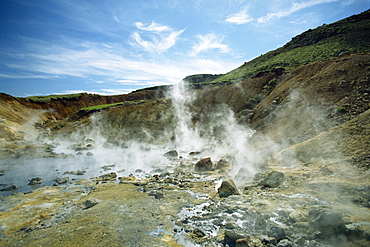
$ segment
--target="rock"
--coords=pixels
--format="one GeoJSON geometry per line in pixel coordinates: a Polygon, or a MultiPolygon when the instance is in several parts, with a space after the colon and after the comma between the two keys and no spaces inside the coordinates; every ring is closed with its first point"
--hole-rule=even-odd
{"type": "Polygon", "coordinates": [[[0,176],[6,175],[5,174],[5,170],[0,170],[0,176]]]}
{"type": "Polygon", "coordinates": [[[238,239],[242,239],[246,238],[246,235],[242,233],[241,233],[240,229],[239,231],[235,229],[226,229],[225,232],[225,236],[224,241],[227,243],[231,243],[229,242],[235,243],[238,239]]]}
{"type": "Polygon", "coordinates": [[[195,164],[195,171],[200,172],[207,171],[211,171],[213,168],[213,164],[211,160],[211,158],[207,158],[203,159],[199,161],[195,164]]]}
{"type": "Polygon", "coordinates": [[[93,153],[91,152],[87,152],[86,155],[89,156],[93,156],[93,153]]]}
{"type": "Polygon", "coordinates": [[[198,229],[195,229],[191,231],[192,234],[199,238],[202,238],[206,236],[206,235],[202,230],[198,229]]]}
{"type": "Polygon", "coordinates": [[[306,222],[307,220],[307,216],[301,211],[300,211],[296,210],[298,211],[294,211],[288,215],[290,216],[288,217],[290,222],[294,223],[299,222],[306,222]]]}
{"type": "Polygon", "coordinates": [[[83,202],[83,205],[82,205],[84,209],[88,209],[95,206],[100,203],[100,200],[99,200],[95,198],[90,198],[83,202]]]}
{"type": "Polygon", "coordinates": [[[144,186],[148,184],[149,183],[148,180],[142,179],[128,180],[124,178],[120,177],[117,179],[119,179],[121,184],[132,184],[138,186],[144,186]]]}
{"type": "Polygon", "coordinates": [[[37,185],[42,183],[42,178],[38,177],[34,177],[36,178],[31,178],[29,181],[28,185],[37,185]]]}
{"type": "Polygon", "coordinates": [[[100,167],[105,171],[110,170],[111,170],[113,166],[114,167],[117,165],[114,164],[112,165],[108,165],[100,167]]]}
{"type": "Polygon", "coordinates": [[[84,170],[78,170],[76,171],[70,171],[64,172],[64,176],[65,174],[76,175],[83,175],[87,172],[84,170]]]}
{"type": "Polygon", "coordinates": [[[344,81],[341,81],[338,85],[338,87],[344,88],[349,86],[349,83],[348,82],[343,80],[344,81]]]}
{"type": "Polygon", "coordinates": [[[227,197],[231,195],[235,195],[240,193],[239,192],[234,182],[231,178],[224,180],[221,185],[218,189],[218,193],[220,197],[227,197]]]}
{"type": "Polygon", "coordinates": [[[202,152],[196,151],[192,151],[194,152],[190,152],[189,155],[190,156],[195,156],[200,154],[202,152]]]}
{"type": "Polygon", "coordinates": [[[113,172],[99,176],[100,179],[104,181],[109,181],[116,180],[117,176],[118,175],[114,172],[113,172]]]}
{"type": "Polygon", "coordinates": [[[69,182],[69,177],[62,177],[54,179],[54,181],[58,184],[64,184],[69,182]]]}
{"type": "Polygon", "coordinates": [[[237,239],[236,242],[236,247],[250,247],[249,243],[251,242],[249,240],[251,239],[245,238],[242,239],[237,239]]]}
{"type": "Polygon", "coordinates": [[[13,184],[14,185],[7,186],[0,189],[0,191],[8,191],[15,190],[19,187],[17,185],[13,184]]]}
{"type": "Polygon", "coordinates": [[[177,158],[178,156],[178,152],[175,150],[171,150],[167,152],[164,154],[165,157],[170,158],[177,158]]]}
{"type": "Polygon", "coordinates": [[[236,224],[237,223],[232,222],[229,222],[224,225],[225,229],[236,229],[240,227],[236,224]]]}
{"type": "Polygon", "coordinates": [[[273,188],[278,187],[284,180],[284,174],[281,172],[275,171],[271,171],[273,172],[268,173],[266,177],[259,182],[259,185],[273,188]]]}
{"type": "Polygon", "coordinates": [[[277,247],[292,247],[292,243],[287,239],[285,239],[281,240],[278,244],[277,247]]]}
{"type": "Polygon", "coordinates": [[[262,236],[261,239],[262,244],[269,246],[271,245],[273,246],[277,245],[277,240],[275,238],[267,236],[262,236]]]}
{"type": "Polygon", "coordinates": [[[272,227],[268,229],[268,233],[269,237],[275,238],[278,242],[279,241],[286,238],[286,234],[284,228],[276,226],[272,226],[272,227]]]}
{"type": "Polygon", "coordinates": [[[220,159],[217,163],[215,167],[215,169],[224,169],[228,167],[229,167],[229,163],[224,159],[220,159]]]}
{"type": "Polygon", "coordinates": [[[346,232],[346,228],[343,222],[343,218],[341,213],[329,208],[313,208],[309,211],[308,215],[309,223],[311,229],[320,231],[323,237],[328,237],[339,234],[343,234],[346,232]]]}
{"type": "Polygon", "coordinates": [[[155,191],[148,192],[150,193],[147,195],[151,196],[154,196],[155,199],[162,199],[164,198],[164,194],[155,190],[155,191]]]}
{"type": "Polygon", "coordinates": [[[87,144],[92,144],[96,142],[92,139],[90,138],[89,138],[85,140],[86,145],[87,144]]]}

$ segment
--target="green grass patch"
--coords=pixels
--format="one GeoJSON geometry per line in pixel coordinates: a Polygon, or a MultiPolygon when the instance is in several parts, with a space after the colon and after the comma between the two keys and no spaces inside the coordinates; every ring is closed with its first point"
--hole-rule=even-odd
{"type": "Polygon", "coordinates": [[[74,94],[56,95],[40,96],[36,96],[26,97],[25,99],[33,103],[47,103],[53,101],[69,99],[77,99],[83,95],[87,95],[87,93],[77,93],[79,94],[74,94]]]}
{"type": "Polygon", "coordinates": [[[112,107],[121,105],[122,106],[136,105],[144,103],[147,100],[134,100],[132,101],[119,102],[117,103],[107,104],[91,106],[83,108],[82,108],[78,111],[88,111],[86,112],[96,111],[112,107]]]}
{"type": "Polygon", "coordinates": [[[80,111],[95,111],[107,108],[114,106],[121,105],[123,105],[123,102],[119,102],[119,103],[106,104],[93,106],[82,108],[81,107],[80,111]]]}

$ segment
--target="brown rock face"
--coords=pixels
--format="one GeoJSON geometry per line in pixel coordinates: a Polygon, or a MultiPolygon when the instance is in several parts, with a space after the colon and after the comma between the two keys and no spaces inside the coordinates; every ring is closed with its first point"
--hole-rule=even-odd
{"type": "Polygon", "coordinates": [[[207,158],[203,159],[199,161],[195,164],[195,171],[200,172],[207,171],[211,171],[213,168],[213,164],[211,160],[211,158],[207,158]]]}
{"type": "Polygon", "coordinates": [[[218,191],[220,197],[227,197],[231,195],[234,195],[239,194],[238,190],[234,182],[231,178],[224,180],[221,185],[218,191]]]}

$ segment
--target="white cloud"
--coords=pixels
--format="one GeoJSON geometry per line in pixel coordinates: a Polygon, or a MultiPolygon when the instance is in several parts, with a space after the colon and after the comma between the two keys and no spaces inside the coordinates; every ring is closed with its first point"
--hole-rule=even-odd
{"type": "Polygon", "coordinates": [[[346,0],[341,3],[342,6],[347,6],[352,4],[356,1],[354,0],[346,0]]]}
{"type": "MultiPolygon", "coordinates": [[[[47,45],[43,43],[32,45],[30,53],[22,53],[23,59],[18,61],[19,65],[23,68],[23,72],[18,74],[16,78],[32,78],[43,77],[47,78],[58,77],[66,77],[70,76],[74,77],[85,78],[85,81],[92,81],[101,85],[107,84],[114,85],[136,85],[140,87],[178,83],[182,79],[188,75],[202,73],[225,73],[239,65],[239,63],[234,61],[233,62],[210,60],[203,60],[186,57],[175,57],[170,59],[160,60],[141,60],[137,58],[130,58],[121,54],[128,54],[118,45],[111,44],[110,47],[117,47],[113,50],[102,44],[92,43],[82,44],[77,50],[75,44],[73,48],[67,48],[56,45],[47,45]]],[[[5,74],[0,74],[0,76],[14,78],[13,76],[5,74]]],[[[108,94],[100,91],[94,93],[104,94],[108,94]]]]}
{"type": "Polygon", "coordinates": [[[138,32],[134,32],[131,37],[145,50],[151,53],[155,53],[159,54],[163,52],[164,52],[170,48],[175,45],[179,35],[185,31],[185,29],[183,29],[183,30],[171,32],[169,35],[165,36],[161,35],[158,40],[158,38],[157,37],[153,37],[151,41],[144,40],[140,35],[138,32]]]}
{"type": "Polygon", "coordinates": [[[222,38],[218,37],[215,34],[211,33],[210,34],[202,35],[198,35],[199,40],[198,44],[194,45],[192,48],[191,56],[195,56],[199,54],[201,52],[213,49],[219,49],[221,53],[229,53],[230,49],[227,45],[223,44],[222,43],[222,38]]]}
{"type": "Polygon", "coordinates": [[[138,22],[134,25],[139,29],[143,31],[149,32],[151,39],[150,41],[144,40],[138,31],[132,33],[131,37],[135,40],[134,44],[138,44],[140,47],[149,52],[159,54],[166,51],[170,48],[175,45],[179,35],[183,33],[185,29],[178,31],[173,31],[170,27],[158,24],[153,21],[149,26],[145,26],[142,22],[138,22]]]}
{"type": "Polygon", "coordinates": [[[225,21],[230,23],[239,24],[237,25],[248,23],[254,21],[254,19],[250,17],[247,13],[247,9],[244,9],[238,13],[228,16],[228,17],[225,21]]]}
{"type": "Polygon", "coordinates": [[[135,25],[138,29],[146,31],[160,32],[167,31],[171,31],[171,28],[169,26],[163,25],[158,24],[153,21],[149,26],[145,26],[144,24],[140,22],[136,22],[135,25]]]}
{"type": "Polygon", "coordinates": [[[283,11],[279,11],[272,13],[270,13],[264,16],[257,19],[258,22],[261,23],[265,23],[275,19],[280,19],[280,18],[288,16],[295,12],[311,7],[318,5],[327,3],[339,1],[337,0],[310,0],[310,1],[295,3],[293,3],[293,6],[289,9],[283,11]]]}

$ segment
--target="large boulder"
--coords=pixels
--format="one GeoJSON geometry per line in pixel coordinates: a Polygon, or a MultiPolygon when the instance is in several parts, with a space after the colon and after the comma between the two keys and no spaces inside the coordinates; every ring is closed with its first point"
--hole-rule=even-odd
{"type": "Polygon", "coordinates": [[[167,152],[164,154],[165,157],[170,158],[177,158],[178,157],[178,153],[177,150],[171,150],[167,152]]]}
{"type": "Polygon", "coordinates": [[[229,179],[224,180],[221,185],[218,189],[218,193],[220,197],[227,197],[231,195],[235,195],[239,194],[239,192],[233,180],[234,179],[229,178],[229,179]]]}
{"type": "Polygon", "coordinates": [[[28,185],[38,185],[42,183],[42,178],[38,177],[34,177],[36,178],[31,178],[29,181],[28,185]]]}
{"type": "Polygon", "coordinates": [[[322,237],[330,237],[334,235],[343,234],[346,232],[346,228],[343,222],[343,218],[341,213],[330,208],[318,207],[314,207],[308,212],[308,216],[310,227],[313,230],[317,230],[321,232],[322,237]]]}
{"type": "Polygon", "coordinates": [[[279,186],[283,183],[284,179],[284,174],[281,172],[276,171],[272,171],[265,176],[259,181],[259,185],[267,187],[275,188],[279,186]]]}
{"type": "Polygon", "coordinates": [[[205,158],[199,161],[195,164],[195,168],[194,168],[196,172],[200,172],[209,171],[213,170],[213,164],[211,160],[211,158],[205,158]]]}

